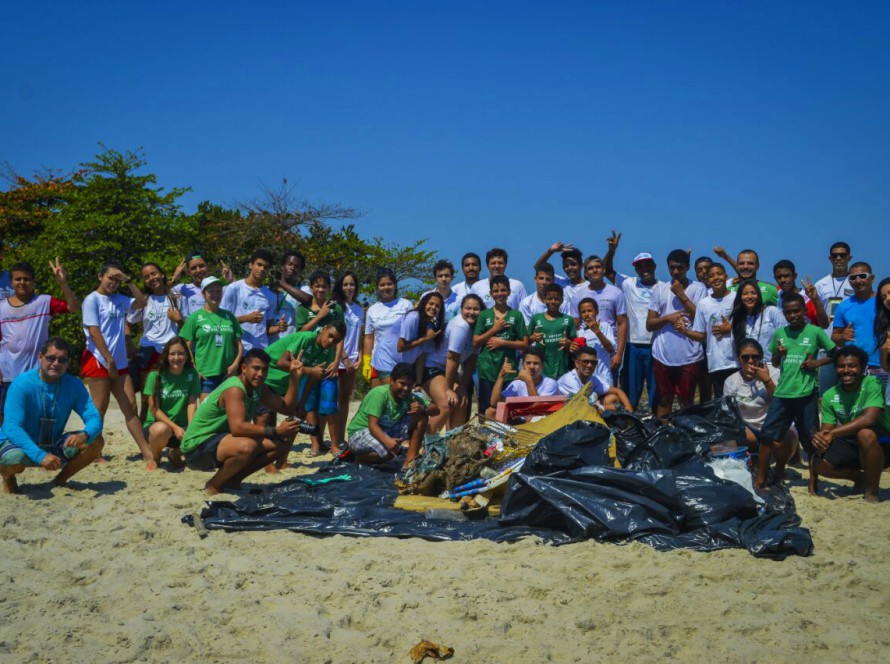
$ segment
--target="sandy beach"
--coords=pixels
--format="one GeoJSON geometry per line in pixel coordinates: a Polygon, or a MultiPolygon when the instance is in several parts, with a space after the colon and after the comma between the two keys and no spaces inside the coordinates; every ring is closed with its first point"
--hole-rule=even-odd
{"type": "MultiPolygon", "coordinates": [[[[745,551],[659,553],[642,544],[619,546],[591,542],[552,548],[531,540],[508,545],[487,542],[443,543],[396,539],[316,538],[287,532],[213,533],[203,540],[179,519],[203,506],[204,473],[145,471],[124,428],[119,411],[111,409],[107,419],[106,464],[93,464],[64,488],[52,488],[41,470],[28,470],[21,478],[22,496],[0,496],[1,550],[5,576],[0,603],[0,662],[265,661],[346,662],[408,662],[410,648],[423,638],[455,648],[454,662],[569,662],[658,660],[752,662],[760,659],[881,662],[890,643],[882,622],[890,609],[890,566],[885,559],[890,517],[890,490],[882,491],[883,504],[874,507],[849,494],[842,482],[822,484],[834,497],[809,497],[800,481],[792,490],[805,526],[812,530],[816,554],[777,562],[756,559],[745,551]]],[[[265,484],[314,469],[300,443],[282,477],[260,474],[252,482],[265,484]]]]}

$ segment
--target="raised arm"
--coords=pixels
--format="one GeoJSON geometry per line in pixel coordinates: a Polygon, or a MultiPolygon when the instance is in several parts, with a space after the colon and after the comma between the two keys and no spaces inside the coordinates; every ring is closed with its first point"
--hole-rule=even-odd
{"type": "Polygon", "coordinates": [[[616,277],[616,271],[614,268],[614,257],[618,248],[622,234],[620,233],[616,234],[615,230],[613,229],[610,236],[607,239],[607,251],[604,257],[604,264],[605,276],[613,283],[615,283],[616,277]]]}

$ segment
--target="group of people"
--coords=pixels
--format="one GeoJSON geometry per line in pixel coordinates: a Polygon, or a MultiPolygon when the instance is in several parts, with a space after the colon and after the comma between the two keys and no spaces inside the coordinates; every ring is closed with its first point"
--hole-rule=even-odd
{"type": "Polygon", "coordinates": [[[482,278],[482,257],[472,252],[461,257],[462,282],[448,260],[434,266],[435,287],[413,302],[401,296],[394,271],[378,270],[375,302],[364,308],[357,300],[361,285],[354,271],[335,275],[317,269],[303,282],[305,259],[298,250],[285,251],[273,280],[274,255],[260,248],[250,257],[247,277],[235,281],[224,262],[219,277],[210,274],[210,262],[199,251],[186,256],[168,279],[162,267],[150,262],[140,269],[141,290],[114,261],[100,268],[97,288],[79,303],[58,260],[50,268],[64,299],[36,293],[33,268],[19,263],[0,276],[0,363],[3,424],[0,430],[0,466],[6,491],[16,491],[16,477],[28,464],[63,470],[55,480],[61,483],[100,454],[101,424],[112,394],[148,468],[158,468],[166,449],[170,465],[215,470],[205,487],[212,493],[235,487],[252,472],[281,470],[300,426],[310,433],[310,455],[350,453],[370,464],[400,457],[407,466],[420,451],[424,436],[467,422],[475,393],[479,414],[493,416],[499,402],[511,396],[574,395],[589,383],[600,407],[649,413],[664,419],[674,407],[725,395],[735,396],[758,459],[757,486],[779,479],[801,443],[810,466],[810,488],[816,492],[820,476],[852,479],[870,501],[877,500],[881,471],[890,461],[882,446],[890,443],[886,388],[890,349],[890,278],[877,285],[870,264],[852,261],[850,246],[840,241],[830,247],[831,274],[815,283],[799,279],[790,259],[775,263],[772,283],[760,279],[758,253],[746,248],[733,259],[721,246],[693,262],[689,250],[676,249],[666,256],[667,278],[660,281],[654,256],[640,252],[631,260],[632,275],[615,269],[621,234],[611,232],[603,255],[584,256],[578,248],[557,241],[534,264],[534,291],[528,294],[522,281],[507,276],[508,252],[496,247],[484,255],[488,278],[482,278]],[[65,372],[72,348],[65,340],[47,336],[53,315],[82,314],[85,346],[80,362],[84,384],[65,372]],[[372,386],[351,421],[347,412],[359,371],[372,386]],[[83,418],[85,431],[63,431],[72,410],[83,418]],[[558,253],[563,275],[550,262],[558,253]]]}

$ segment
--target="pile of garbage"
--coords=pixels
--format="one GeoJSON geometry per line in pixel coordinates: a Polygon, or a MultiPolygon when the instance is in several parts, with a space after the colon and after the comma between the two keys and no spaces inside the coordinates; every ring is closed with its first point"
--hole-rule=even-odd
{"type": "Polygon", "coordinates": [[[592,539],[603,542],[641,541],[660,550],[683,548],[706,551],[742,546],[758,557],[781,558],[812,553],[811,533],[802,526],[787,488],[778,485],[762,496],[753,491],[744,455],[719,452],[744,443],[744,428],[733,398],[725,398],[675,413],[667,423],[623,413],[604,415],[605,421],[575,420],[531,443],[532,435],[483,419],[432,441],[411,471],[397,481],[392,470],[336,462],[312,475],[296,478],[233,502],[211,501],[198,518],[207,530],[258,530],[285,529],[308,534],[413,537],[444,541],[483,538],[498,541],[514,541],[531,535],[555,545],[592,539]],[[395,507],[400,492],[445,496],[441,502],[468,498],[485,503],[493,494],[503,491],[498,517],[470,519],[452,510],[412,511],[395,507]]]}

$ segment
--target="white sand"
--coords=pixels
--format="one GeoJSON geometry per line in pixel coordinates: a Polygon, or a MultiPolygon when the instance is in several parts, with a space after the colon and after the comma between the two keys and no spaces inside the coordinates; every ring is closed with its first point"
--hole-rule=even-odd
{"type": "MultiPolygon", "coordinates": [[[[886,562],[890,501],[874,507],[855,497],[810,498],[802,487],[792,489],[805,525],[813,530],[815,556],[778,562],[757,560],[745,551],[659,553],[641,544],[622,546],[586,543],[553,548],[529,540],[507,546],[487,542],[445,543],[393,539],[315,538],[287,532],[227,533],[212,531],[204,541],[179,519],[203,506],[205,473],[144,470],[123,427],[118,410],[108,412],[107,464],[89,466],[65,488],[51,488],[43,471],[30,470],[20,477],[23,496],[0,496],[1,550],[4,577],[0,599],[0,662],[263,661],[349,662],[409,662],[408,650],[422,638],[455,647],[454,662],[532,662],[649,661],[664,658],[686,661],[888,661],[886,617],[890,611],[890,565],[886,562]]],[[[302,467],[285,471],[284,478],[312,470],[302,467]]],[[[261,474],[255,481],[265,483],[281,479],[261,474]]],[[[291,461],[311,461],[295,451],[291,461]]]]}

